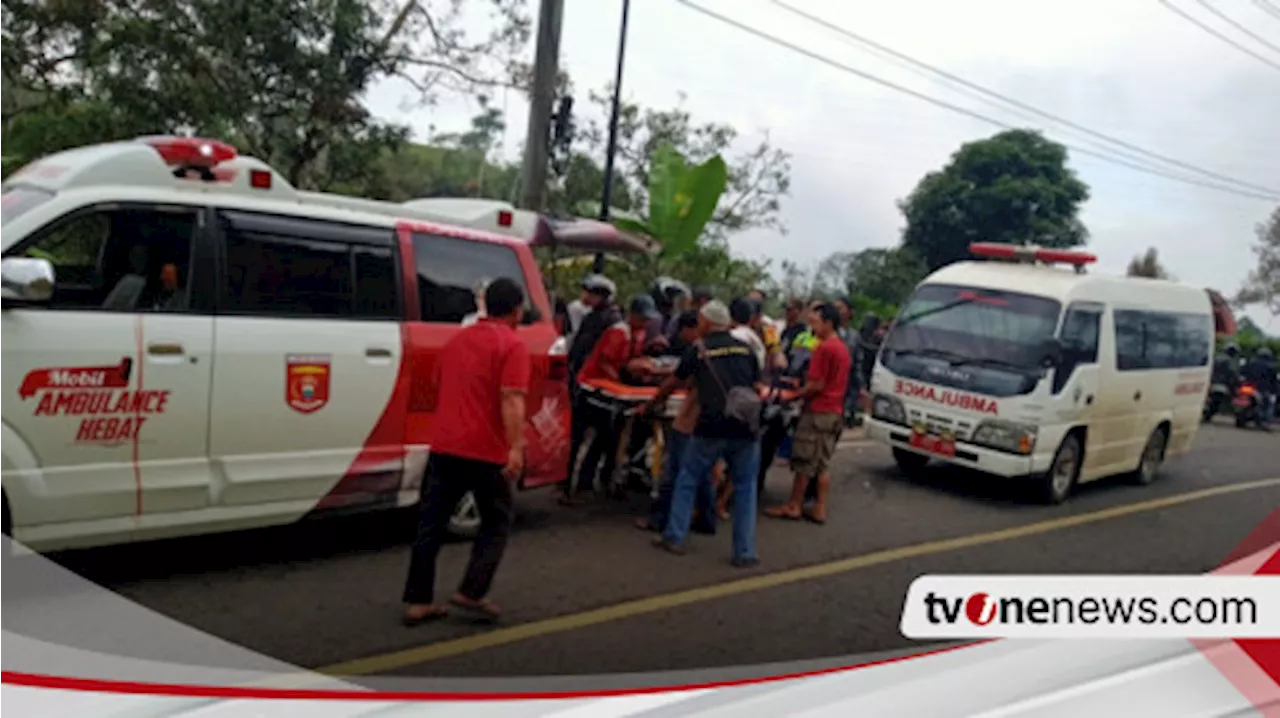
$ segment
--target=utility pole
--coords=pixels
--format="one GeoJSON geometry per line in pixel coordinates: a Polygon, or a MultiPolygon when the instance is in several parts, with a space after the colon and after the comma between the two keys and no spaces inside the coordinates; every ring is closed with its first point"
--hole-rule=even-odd
{"type": "MultiPolygon", "coordinates": [[[[623,75],[630,0],[623,0],[612,101],[603,179],[603,188],[599,216],[601,221],[609,221],[613,179],[621,98],[621,88],[623,75]]],[[[603,272],[605,259],[603,253],[596,253],[593,268],[596,273],[603,272]]]]}
{"type": "Polygon", "coordinates": [[[563,0],[541,0],[535,59],[530,97],[530,109],[522,169],[521,192],[521,207],[539,212],[544,209],[546,177],[549,152],[550,127],[555,99],[558,74],[558,60],[563,12],[563,0]]]}

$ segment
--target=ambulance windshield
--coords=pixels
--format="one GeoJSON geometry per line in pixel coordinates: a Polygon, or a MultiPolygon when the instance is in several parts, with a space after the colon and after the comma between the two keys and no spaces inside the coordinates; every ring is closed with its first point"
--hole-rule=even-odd
{"type": "Polygon", "coordinates": [[[1041,355],[1044,343],[1054,335],[1061,310],[1060,302],[1047,298],[995,290],[939,284],[928,284],[919,288],[902,312],[885,341],[882,361],[894,374],[997,396],[1027,393],[1033,389],[1041,373],[1041,355]]]}
{"type": "Polygon", "coordinates": [[[6,187],[0,197],[0,212],[2,216],[0,224],[6,225],[10,220],[15,219],[28,211],[52,198],[53,194],[45,190],[29,187],[17,186],[19,187],[6,187]]]}

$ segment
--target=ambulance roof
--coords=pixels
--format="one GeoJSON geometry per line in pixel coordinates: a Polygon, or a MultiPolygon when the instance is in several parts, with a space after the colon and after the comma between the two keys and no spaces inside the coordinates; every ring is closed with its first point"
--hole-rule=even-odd
{"type": "Polygon", "coordinates": [[[999,290],[1055,299],[1062,303],[1091,300],[1138,307],[1166,308],[1172,311],[1210,312],[1209,293],[1204,289],[1166,280],[1081,273],[1062,266],[985,260],[957,262],[937,270],[926,278],[921,284],[942,284],[999,290]]]}
{"type": "Polygon", "coordinates": [[[467,228],[474,231],[523,241],[535,246],[560,246],[570,251],[643,252],[654,250],[649,241],[621,232],[608,223],[589,220],[555,220],[531,211],[517,209],[507,201],[478,198],[432,198],[399,203],[299,190],[262,160],[238,155],[234,148],[215,140],[160,136],[86,146],[53,154],[28,164],[5,181],[4,188],[29,187],[56,194],[80,191],[99,193],[106,187],[125,195],[119,199],[153,199],[157,201],[180,201],[194,192],[205,195],[203,201],[211,205],[382,224],[400,219],[467,228]]]}

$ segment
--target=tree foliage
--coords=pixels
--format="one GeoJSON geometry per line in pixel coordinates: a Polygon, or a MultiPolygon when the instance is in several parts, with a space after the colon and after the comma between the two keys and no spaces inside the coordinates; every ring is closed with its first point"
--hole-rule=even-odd
{"type": "Polygon", "coordinates": [[[99,2],[48,2],[44,0],[7,0],[3,39],[6,151],[25,160],[67,147],[147,133],[187,132],[226,138],[245,152],[268,161],[297,186],[323,189],[368,169],[364,159],[403,142],[408,130],[373,118],[361,100],[375,81],[395,76],[409,83],[426,103],[444,92],[469,92],[486,85],[510,83],[514,66],[509,59],[527,44],[530,23],[522,0],[489,0],[490,30],[478,35],[467,32],[462,0],[103,0],[99,2]],[[56,134],[44,128],[48,122],[61,122],[56,134]]]}
{"type": "Polygon", "coordinates": [[[1135,256],[1128,265],[1126,276],[1159,279],[1173,279],[1171,275],[1159,260],[1157,248],[1151,247],[1143,254],[1135,256]]]}
{"type": "Polygon", "coordinates": [[[968,256],[968,244],[977,241],[1068,247],[1086,243],[1089,233],[1078,217],[1079,207],[1089,196],[1088,188],[1067,165],[1067,149],[1032,130],[1009,130],[987,139],[963,144],[943,169],[927,174],[900,206],[907,223],[903,236],[904,246],[915,252],[930,271],[968,256]]]}
{"type": "MultiPolygon", "coordinates": [[[[724,157],[727,170],[727,188],[707,227],[708,235],[722,240],[735,232],[755,228],[765,228],[786,232],[780,214],[782,201],[790,190],[790,155],[772,144],[767,134],[748,145],[746,150],[735,150],[740,138],[737,130],[726,124],[696,122],[688,110],[679,105],[665,110],[656,110],[625,101],[620,106],[617,140],[617,176],[622,182],[615,181],[615,192],[620,183],[626,186],[632,209],[646,205],[657,150],[667,144],[692,163],[699,164],[717,155],[724,157]]],[[[592,156],[604,158],[607,142],[607,123],[612,91],[608,87],[603,91],[590,93],[591,104],[597,109],[596,116],[585,122],[582,139],[592,156]]],[[[600,195],[598,191],[592,195],[568,198],[572,206],[598,207],[600,195]]]]}
{"type": "Polygon", "coordinates": [[[1280,206],[1278,206],[1267,219],[1256,227],[1257,242],[1252,249],[1257,262],[1237,296],[1237,302],[1243,305],[1256,304],[1264,304],[1273,315],[1280,315],[1280,206]]]}

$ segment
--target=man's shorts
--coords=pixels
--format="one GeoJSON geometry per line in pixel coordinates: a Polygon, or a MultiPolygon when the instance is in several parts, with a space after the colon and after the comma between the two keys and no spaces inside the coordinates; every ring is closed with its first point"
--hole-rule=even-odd
{"type": "Polygon", "coordinates": [[[791,466],[795,473],[808,477],[815,477],[826,473],[840,435],[844,427],[842,414],[833,413],[818,413],[804,412],[799,419],[792,444],[791,466]]]}

